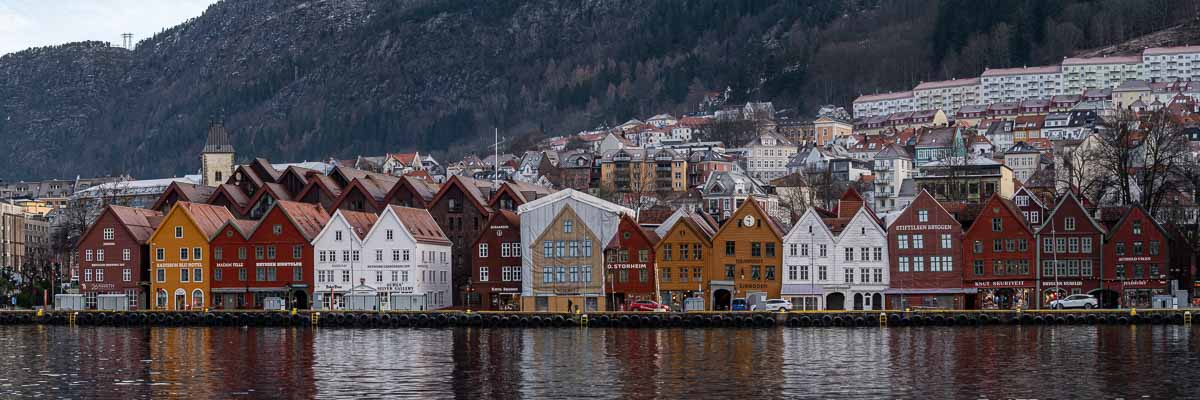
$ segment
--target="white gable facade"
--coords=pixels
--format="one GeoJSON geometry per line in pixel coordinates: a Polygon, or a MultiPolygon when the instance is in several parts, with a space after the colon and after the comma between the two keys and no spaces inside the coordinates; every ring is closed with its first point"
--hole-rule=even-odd
{"type": "Polygon", "coordinates": [[[315,278],[313,292],[313,308],[327,310],[345,309],[345,296],[356,283],[352,276],[362,277],[353,273],[356,269],[360,270],[364,267],[361,261],[361,255],[363,243],[359,236],[353,233],[353,229],[339,210],[330,219],[324,228],[313,240],[314,252],[314,270],[315,278]]]}
{"type": "Polygon", "coordinates": [[[887,244],[886,231],[876,223],[865,210],[861,209],[837,236],[811,208],[800,219],[784,239],[784,276],[781,296],[792,301],[795,310],[863,310],[884,309],[884,290],[888,287],[887,244]]]}
{"type": "Polygon", "coordinates": [[[377,304],[380,310],[434,310],[451,306],[451,268],[450,264],[451,246],[416,241],[391,207],[387,207],[366,236],[362,245],[362,267],[353,271],[354,283],[362,290],[373,290],[377,295],[377,304]],[[393,295],[402,295],[408,297],[399,304],[392,304],[393,295]]]}

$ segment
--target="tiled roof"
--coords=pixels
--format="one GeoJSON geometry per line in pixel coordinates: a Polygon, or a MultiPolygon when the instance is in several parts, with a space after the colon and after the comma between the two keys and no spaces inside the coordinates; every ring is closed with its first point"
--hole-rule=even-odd
{"type": "Polygon", "coordinates": [[[229,220],[234,218],[233,214],[225,207],[206,204],[187,202],[178,202],[175,207],[180,207],[189,215],[196,226],[206,238],[211,237],[229,220]]]}
{"type": "Polygon", "coordinates": [[[279,201],[274,206],[280,209],[288,218],[306,240],[311,241],[318,235],[330,218],[330,216],[320,205],[290,201],[279,201]]]}
{"type": "Polygon", "coordinates": [[[110,205],[109,208],[113,213],[117,220],[128,229],[129,233],[140,243],[145,243],[153,233],[158,224],[153,221],[161,218],[162,214],[158,211],[114,205],[110,205]]]}
{"type": "Polygon", "coordinates": [[[342,214],[343,217],[355,232],[358,232],[360,239],[364,238],[378,218],[377,214],[369,212],[365,212],[342,210],[338,210],[337,212],[342,214]]]}
{"type": "Polygon", "coordinates": [[[390,208],[417,242],[422,243],[442,245],[451,245],[451,243],[430,213],[425,209],[405,207],[393,205],[390,208]]]}

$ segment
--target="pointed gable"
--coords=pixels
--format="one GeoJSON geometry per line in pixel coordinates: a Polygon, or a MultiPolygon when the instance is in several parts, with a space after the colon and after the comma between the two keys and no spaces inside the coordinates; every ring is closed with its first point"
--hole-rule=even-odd
{"type": "Polygon", "coordinates": [[[440,187],[436,184],[421,178],[407,175],[400,178],[385,196],[384,204],[400,205],[409,207],[424,208],[432,202],[440,187]]]}
{"type": "Polygon", "coordinates": [[[242,190],[239,186],[231,184],[223,184],[218,186],[215,192],[209,199],[208,204],[219,206],[226,207],[236,215],[243,215],[244,211],[248,205],[249,198],[242,190]]]}
{"type": "MultiPolygon", "coordinates": [[[[1068,191],[1067,195],[1061,198],[1058,203],[1045,219],[1046,221],[1038,230],[1039,234],[1066,228],[1062,224],[1056,221],[1060,218],[1073,217],[1080,217],[1085,220],[1091,226],[1094,231],[1103,235],[1107,234],[1107,230],[1097,221],[1093,218],[1086,207],[1076,196],[1073,192],[1068,191]]],[[[1076,221],[1076,228],[1077,230],[1082,226],[1084,221],[1076,221]]]]}
{"type": "Polygon", "coordinates": [[[158,198],[151,208],[160,212],[167,212],[177,201],[183,201],[201,203],[207,203],[216,190],[216,187],[207,186],[175,181],[168,185],[166,189],[158,198]]]}
{"type": "Polygon", "coordinates": [[[394,216],[401,224],[412,238],[418,243],[449,246],[452,244],[449,239],[438,225],[436,221],[427,210],[419,208],[404,207],[393,205],[387,207],[387,212],[394,216]]]}
{"type": "Polygon", "coordinates": [[[756,224],[760,222],[767,226],[776,239],[782,241],[787,234],[777,222],[759,205],[757,200],[751,198],[744,202],[742,206],[735,210],[730,219],[726,220],[714,236],[720,236],[730,225],[741,224],[745,215],[749,214],[754,217],[756,224]]]}
{"type": "Polygon", "coordinates": [[[465,177],[456,175],[452,177],[440,187],[442,188],[429,204],[437,204],[443,199],[448,191],[453,190],[457,190],[461,192],[468,201],[484,215],[489,215],[492,211],[491,207],[487,206],[488,202],[488,196],[484,194],[483,188],[492,186],[490,182],[465,177]]]}
{"type": "MultiPolygon", "coordinates": [[[[204,238],[211,238],[225,225],[227,221],[234,219],[234,216],[226,207],[207,204],[184,202],[178,202],[167,217],[170,218],[171,214],[182,213],[201,234],[204,238]]],[[[154,235],[162,230],[167,229],[160,224],[154,235]]]]}
{"type": "MultiPolygon", "coordinates": [[[[1002,215],[1006,215],[1017,222],[1019,227],[1031,236],[1035,234],[1034,229],[1030,227],[1022,213],[1015,203],[995,193],[994,192],[982,208],[981,213],[987,213],[993,211],[998,211],[1002,215]]],[[[967,235],[984,230],[990,230],[992,226],[983,219],[983,223],[973,223],[967,230],[967,235]]],[[[1008,230],[1007,225],[1003,229],[1008,230]]]]}
{"type": "Polygon", "coordinates": [[[329,221],[330,216],[323,208],[318,205],[284,200],[275,203],[271,210],[264,214],[264,221],[266,215],[270,215],[273,212],[279,212],[283,214],[297,232],[299,232],[304,239],[311,242],[320,232],[329,221]]]}

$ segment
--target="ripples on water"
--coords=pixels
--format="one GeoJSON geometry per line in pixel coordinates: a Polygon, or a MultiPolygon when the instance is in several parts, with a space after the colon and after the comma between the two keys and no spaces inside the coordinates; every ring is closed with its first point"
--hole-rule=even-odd
{"type": "Polygon", "coordinates": [[[447,398],[452,397],[485,398],[857,398],[1067,398],[1126,397],[1181,398],[1198,396],[1197,330],[1180,326],[1099,326],[847,329],[843,328],[757,329],[395,329],[373,330],[284,328],[148,328],[0,326],[0,397],[203,398],[447,398]]]}

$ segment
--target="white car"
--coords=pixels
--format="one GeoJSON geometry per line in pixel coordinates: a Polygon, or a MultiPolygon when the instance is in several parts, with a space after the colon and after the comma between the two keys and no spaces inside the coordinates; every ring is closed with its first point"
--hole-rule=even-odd
{"type": "Polygon", "coordinates": [[[764,310],[769,311],[789,311],[793,308],[793,304],[790,301],[782,299],[770,299],[765,302],[764,310]]]}
{"type": "Polygon", "coordinates": [[[1095,296],[1084,294],[1075,294],[1062,299],[1051,301],[1049,305],[1053,309],[1077,308],[1092,309],[1098,307],[1098,300],[1095,296]]]}

